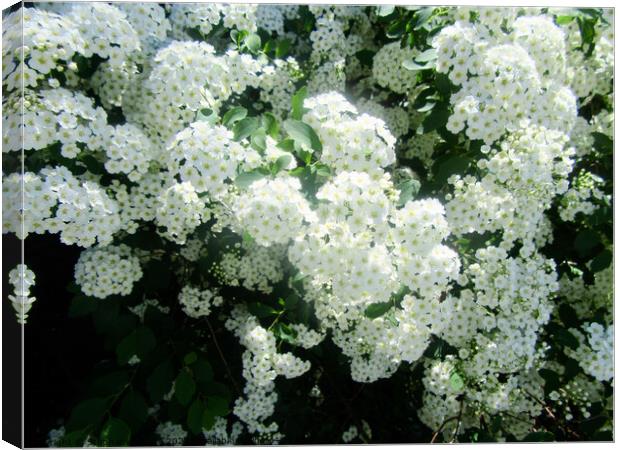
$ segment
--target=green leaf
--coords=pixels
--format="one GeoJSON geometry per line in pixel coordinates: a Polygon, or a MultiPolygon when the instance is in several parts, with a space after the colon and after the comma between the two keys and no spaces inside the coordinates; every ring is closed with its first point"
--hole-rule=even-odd
{"type": "Polygon", "coordinates": [[[135,355],[142,358],[155,348],[156,344],[156,339],[149,327],[141,326],[123,339],[117,347],[116,352],[119,364],[125,364],[135,355]]]}
{"type": "Polygon", "coordinates": [[[215,124],[217,122],[218,118],[217,114],[215,114],[215,112],[210,109],[206,108],[199,110],[196,116],[196,120],[199,121],[203,121],[207,122],[211,124],[215,124]]]}
{"type": "Polygon", "coordinates": [[[71,431],[83,429],[88,426],[96,426],[107,410],[108,406],[108,400],[101,398],[91,398],[80,403],[73,409],[67,424],[67,430],[71,431]]]}
{"type": "Polygon", "coordinates": [[[591,230],[586,229],[580,232],[576,237],[574,243],[574,247],[581,256],[585,256],[594,248],[600,243],[600,239],[599,234],[591,230]]]}
{"type": "Polygon", "coordinates": [[[191,368],[195,377],[197,381],[208,382],[213,380],[213,369],[208,361],[201,357],[194,363],[193,363],[191,368]]]}
{"type": "Polygon", "coordinates": [[[87,154],[83,154],[80,158],[81,161],[91,173],[101,175],[105,173],[105,171],[102,163],[97,160],[94,156],[87,154]]]}
{"type": "Polygon", "coordinates": [[[295,142],[293,139],[287,138],[278,143],[276,146],[277,147],[285,151],[289,152],[293,152],[295,149],[295,142]]]}
{"type": "Polygon", "coordinates": [[[111,417],[104,426],[101,432],[101,446],[106,447],[116,447],[127,446],[129,443],[131,431],[128,425],[122,420],[117,418],[111,417]]]}
{"type": "Polygon", "coordinates": [[[395,6],[393,5],[386,5],[382,6],[378,6],[377,9],[377,15],[380,17],[384,17],[390,15],[395,10],[395,6]]]}
{"type": "Polygon", "coordinates": [[[83,447],[83,445],[89,435],[88,429],[84,429],[66,433],[57,443],[57,447],[83,447]]]}
{"type": "Polygon", "coordinates": [[[95,379],[92,383],[89,390],[90,393],[95,396],[107,396],[116,394],[122,390],[129,383],[129,376],[127,371],[121,370],[116,370],[116,371],[103,375],[95,379]]]}
{"type": "Polygon", "coordinates": [[[453,391],[457,392],[462,390],[464,386],[464,382],[460,374],[459,373],[455,371],[450,376],[450,386],[453,391]]]}
{"type": "Polygon", "coordinates": [[[307,96],[307,88],[308,87],[304,86],[296,92],[292,97],[291,104],[292,104],[292,108],[290,117],[295,120],[301,120],[303,116],[304,112],[304,108],[303,107],[304,101],[307,96]]]}
{"type": "Polygon", "coordinates": [[[151,260],[143,269],[143,281],[147,294],[155,294],[168,287],[172,276],[171,268],[170,265],[163,261],[157,260],[151,260]]]}
{"type": "Polygon", "coordinates": [[[445,127],[446,124],[450,115],[450,113],[446,107],[439,107],[439,105],[427,116],[426,116],[422,124],[424,134],[425,133],[445,127]]]}
{"type": "Polygon", "coordinates": [[[577,338],[569,331],[563,327],[552,324],[550,324],[549,327],[550,334],[554,337],[555,340],[559,345],[568,347],[575,350],[579,347],[579,342],[577,338]]]}
{"type": "Polygon", "coordinates": [[[279,157],[278,158],[275,163],[276,172],[278,172],[284,169],[286,169],[291,162],[292,161],[292,157],[290,154],[286,154],[279,157]]]}
{"type": "Polygon", "coordinates": [[[147,389],[150,397],[153,403],[159,402],[164,396],[170,392],[174,378],[173,368],[169,359],[156,367],[151,375],[147,379],[147,389]]]}
{"type": "Polygon", "coordinates": [[[435,9],[431,7],[425,7],[416,11],[415,15],[416,23],[414,27],[414,30],[420,29],[433,15],[435,9]]]}
{"type": "Polygon", "coordinates": [[[71,317],[79,317],[87,315],[92,313],[96,311],[98,307],[98,300],[82,295],[77,295],[72,299],[68,314],[70,318],[71,317]]]}
{"type": "Polygon", "coordinates": [[[256,171],[248,172],[239,174],[235,180],[235,183],[239,188],[244,189],[250,186],[253,182],[266,177],[263,173],[256,171]]]}
{"type": "Polygon", "coordinates": [[[194,380],[192,376],[189,372],[185,370],[181,370],[175,381],[174,387],[175,391],[174,394],[177,400],[183,405],[187,405],[192,398],[196,390],[196,386],[194,380]]]}
{"type": "Polygon", "coordinates": [[[613,141],[610,137],[603,133],[597,132],[590,133],[594,139],[594,148],[604,154],[612,154],[613,150],[613,141]]]}
{"type": "Polygon", "coordinates": [[[130,427],[135,434],[145,422],[148,415],[148,406],[143,396],[139,392],[131,389],[124,397],[121,403],[119,411],[119,417],[125,421],[130,427]]]}
{"type": "Polygon", "coordinates": [[[522,442],[551,442],[555,441],[555,435],[547,431],[538,431],[530,433],[523,438],[522,442]]]}
{"type": "Polygon", "coordinates": [[[234,139],[236,141],[240,141],[245,138],[251,135],[253,131],[259,127],[259,120],[255,117],[247,117],[235,123],[233,127],[234,139]]]}
{"type": "Polygon", "coordinates": [[[419,181],[415,179],[410,179],[401,183],[397,187],[400,191],[400,195],[396,206],[403,206],[410,200],[419,192],[421,185],[419,181]]]}
{"type": "Polygon", "coordinates": [[[299,301],[299,297],[295,294],[291,294],[285,299],[284,304],[285,308],[288,310],[294,310],[297,305],[299,301]]]}
{"type": "Polygon", "coordinates": [[[437,50],[435,48],[431,48],[419,54],[416,58],[414,58],[415,62],[419,63],[423,63],[436,60],[438,56],[437,54],[437,50]]]}
{"type": "Polygon", "coordinates": [[[203,416],[205,409],[204,403],[200,400],[196,399],[189,408],[187,416],[187,424],[190,431],[195,434],[199,434],[203,428],[203,416]]]}
{"type": "Polygon", "coordinates": [[[449,99],[450,93],[451,95],[452,85],[448,76],[448,75],[441,73],[437,73],[435,76],[435,86],[437,90],[445,99],[449,99]]]}
{"type": "Polygon", "coordinates": [[[385,302],[383,303],[375,303],[371,304],[366,308],[364,313],[367,318],[373,319],[377,318],[385,314],[392,306],[392,302],[385,302]]]}
{"type": "Polygon", "coordinates": [[[403,17],[395,21],[390,24],[386,31],[386,36],[391,39],[400,38],[406,29],[406,19],[407,18],[403,17]]]}
{"type": "Polygon", "coordinates": [[[435,62],[433,61],[428,61],[423,63],[419,63],[414,60],[405,60],[402,62],[402,66],[406,69],[411,71],[422,70],[434,69],[435,67],[435,62]]]}
{"type": "Polygon", "coordinates": [[[225,113],[222,119],[222,124],[228,128],[246,117],[248,112],[246,108],[240,107],[234,107],[225,113]]]}
{"type": "Polygon", "coordinates": [[[244,231],[242,235],[242,239],[244,244],[252,244],[254,243],[254,239],[250,233],[246,231],[244,231]]]}
{"type": "Polygon", "coordinates": [[[271,136],[273,139],[277,139],[279,134],[279,127],[278,122],[275,116],[269,112],[265,112],[262,117],[262,127],[266,130],[267,134],[271,136]]]}
{"type": "Polygon", "coordinates": [[[276,46],[275,53],[276,58],[283,58],[287,56],[292,42],[290,39],[287,38],[279,41],[278,42],[276,46]]]}
{"type": "Polygon", "coordinates": [[[209,396],[207,399],[207,409],[215,416],[226,416],[229,412],[229,408],[228,401],[222,397],[218,396],[209,396]]]}
{"type": "Polygon", "coordinates": [[[322,151],[322,145],[318,136],[314,130],[307,124],[298,120],[289,119],[284,122],[284,128],[293,140],[301,145],[316,151],[322,151]]]}
{"type": "Polygon", "coordinates": [[[600,414],[599,416],[592,417],[581,422],[580,427],[581,431],[583,432],[585,436],[591,436],[608,422],[609,418],[600,414]]]}
{"type": "Polygon", "coordinates": [[[250,138],[251,145],[254,149],[262,153],[266,150],[266,131],[262,128],[257,128],[251,135],[251,140],[250,138]]]}
{"type": "Polygon", "coordinates": [[[548,369],[538,369],[539,374],[545,381],[544,390],[547,396],[551,392],[557,389],[561,386],[560,381],[559,375],[555,371],[548,369]]]}
{"type": "Polygon", "coordinates": [[[556,20],[556,24],[560,25],[564,25],[569,23],[574,20],[575,17],[573,16],[568,15],[565,15],[561,16],[557,16],[555,22],[556,20]]]}
{"type": "Polygon", "coordinates": [[[330,167],[326,165],[320,164],[318,164],[315,168],[315,172],[317,176],[324,177],[330,177],[332,173],[330,167]]]}
{"type": "Polygon", "coordinates": [[[248,311],[253,315],[259,318],[270,317],[268,316],[279,314],[276,310],[269,306],[258,302],[254,302],[247,305],[248,311]]]}
{"type": "Polygon", "coordinates": [[[207,409],[205,409],[202,416],[202,426],[204,430],[210,430],[213,426],[215,422],[215,417],[211,411],[207,409]]]}
{"type": "Polygon", "coordinates": [[[440,184],[445,184],[450,176],[457,173],[462,174],[467,170],[471,161],[470,159],[463,156],[458,156],[458,155],[450,158],[440,164],[437,170],[435,177],[435,181],[440,184]]]}
{"type": "Polygon", "coordinates": [[[259,51],[261,47],[261,41],[260,37],[256,34],[250,34],[245,38],[244,42],[246,47],[253,53],[255,53],[259,51]]]}
{"type": "Polygon", "coordinates": [[[230,31],[230,36],[233,43],[237,44],[238,48],[241,44],[241,43],[248,34],[248,31],[244,30],[238,30],[234,29],[230,31]]]}
{"type": "Polygon", "coordinates": [[[593,272],[599,272],[607,268],[611,264],[613,257],[612,251],[605,249],[594,258],[591,263],[590,268],[593,272]]]}
{"type": "Polygon", "coordinates": [[[189,352],[184,358],[184,362],[186,365],[190,365],[197,361],[198,358],[195,352],[189,352]]]}

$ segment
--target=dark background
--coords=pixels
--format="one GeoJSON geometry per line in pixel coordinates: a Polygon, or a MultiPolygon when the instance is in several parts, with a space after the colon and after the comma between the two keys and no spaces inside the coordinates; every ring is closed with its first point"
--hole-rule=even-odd
{"type": "MultiPolygon", "coordinates": [[[[102,339],[94,333],[91,320],[80,318],[68,318],[67,314],[72,294],[67,291],[67,285],[73,280],[73,269],[81,250],[76,246],[67,246],[61,243],[57,235],[40,235],[30,234],[25,241],[25,263],[35,274],[35,284],[30,293],[37,299],[31,309],[24,330],[24,406],[24,446],[29,447],[47,446],[46,441],[49,430],[58,427],[57,420],[66,417],[76,400],[78,392],[91,371],[95,362],[101,359],[103,351],[102,339]]],[[[20,384],[20,330],[12,306],[6,297],[13,289],[8,283],[8,272],[19,263],[19,240],[12,234],[3,236],[3,288],[5,295],[3,310],[3,362],[5,368],[3,382],[3,438],[19,446],[20,438],[20,404],[21,391],[20,384]]]]}

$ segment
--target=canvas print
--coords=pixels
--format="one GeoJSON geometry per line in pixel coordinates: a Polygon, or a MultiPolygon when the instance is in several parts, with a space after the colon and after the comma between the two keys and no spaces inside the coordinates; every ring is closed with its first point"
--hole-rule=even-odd
{"type": "Polygon", "coordinates": [[[95,2],[21,2],[3,11],[2,53],[3,439],[24,447],[80,447],[612,441],[614,368],[613,277],[614,9],[600,8],[215,3],[95,2]]]}

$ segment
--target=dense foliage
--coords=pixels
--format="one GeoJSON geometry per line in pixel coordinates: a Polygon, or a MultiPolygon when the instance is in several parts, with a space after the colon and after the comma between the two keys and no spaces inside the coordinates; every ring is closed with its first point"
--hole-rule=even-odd
{"type": "MultiPolygon", "coordinates": [[[[612,439],[613,335],[612,280],[613,10],[593,9],[400,7],[120,3],[35,3],[3,16],[3,232],[22,238],[47,233],[81,250],[68,291],[73,297],[66,326],[89,317],[105,344],[105,358],[92,369],[88,388],[67,394],[75,404],[49,433],[49,446],[196,445],[223,443],[455,442],[612,439]]],[[[21,323],[38,312],[31,290],[38,275],[21,264],[7,275],[15,288],[10,298],[21,323]]]]}

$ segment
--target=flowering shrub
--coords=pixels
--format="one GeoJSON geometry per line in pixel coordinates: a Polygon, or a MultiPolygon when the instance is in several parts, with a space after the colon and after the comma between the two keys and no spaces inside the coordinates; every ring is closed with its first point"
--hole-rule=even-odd
{"type": "MultiPolygon", "coordinates": [[[[32,234],[57,234],[61,243],[81,249],[66,295],[72,294],[68,323],[91,318],[104,343],[102,360],[90,373],[91,386],[72,393],[63,418],[49,418],[48,446],[286,443],[591,440],[612,440],[613,335],[612,286],[613,10],[596,9],[178,4],[35,3],[8,13],[3,20],[3,230],[27,241],[32,234]]],[[[21,264],[8,274],[15,293],[9,296],[21,323],[37,314],[37,305],[50,300],[30,269],[21,264]]]]}

